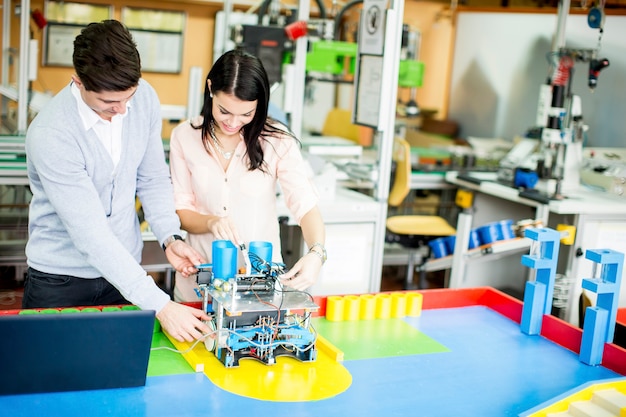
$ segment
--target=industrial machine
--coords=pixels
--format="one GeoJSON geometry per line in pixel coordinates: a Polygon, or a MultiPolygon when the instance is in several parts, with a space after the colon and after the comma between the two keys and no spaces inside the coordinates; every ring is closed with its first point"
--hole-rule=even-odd
{"type": "MultiPolygon", "coordinates": [[[[224,22],[223,13],[216,18],[216,41],[215,50],[220,51],[236,47],[242,48],[260,58],[267,72],[272,88],[272,100],[289,115],[292,108],[294,74],[292,69],[294,61],[296,41],[306,37],[307,45],[305,64],[305,84],[304,100],[312,100],[315,81],[344,85],[353,84],[357,62],[358,48],[355,23],[345,23],[344,19],[349,12],[358,11],[363,7],[363,0],[351,1],[340,7],[336,2],[332,2],[332,6],[328,11],[323,1],[316,0],[318,16],[300,20],[294,19],[298,11],[293,6],[282,4],[280,0],[263,0],[255,14],[235,12],[228,13],[228,22],[224,22]],[[221,40],[225,33],[229,39],[221,40]],[[218,39],[221,45],[217,45],[218,39]]],[[[401,103],[399,111],[404,112],[409,117],[417,116],[420,111],[416,99],[416,89],[422,85],[424,69],[424,63],[418,60],[420,36],[418,32],[405,23],[402,27],[402,41],[399,59],[399,71],[398,87],[408,89],[409,94],[406,103],[401,103]]]]}
{"type": "MultiPolygon", "coordinates": [[[[319,18],[311,18],[304,21],[295,21],[297,10],[281,4],[280,0],[264,0],[259,7],[256,14],[233,12],[228,13],[228,22],[224,22],[224,16],[218,16],[220,38],[225,30],[221,27],[226,26],[225,31],[229,39],[220,39],[221,45],[217,45],[216,51],[220,52],[236,47],[242,48],[261,59],[272,85],[286,81],[283,76],[283,66],[291,61],[294,50],[294,41],[303,36],[309,36],[313,39],[331,40],[334,35],[335,21],[326,17],[326,10],[323,2],[318,0],[319,18]]],[[[328,58],[326,50],[321,53],[323,57],[328,58]]]]}
{"type": "MultiPolygon", "coordinates": [[[[197,279],[203,302],[203,308],[213,319],[207,324],[214,332],[214,336],[205,338],[205,347],[211,352],[227,367],[237,367],[241,358],[253,358],[269,365],[275,364],[277,356],[289,356],[304,362],[317,360],[316,334],[310,323],[310,315],[319,308],[311,295],[305,292],[284,288],[278,278],[285,270],[285,265],[273,263],[264,259],[242,247],[242,251],[246,260],[246,270],[229,276],[216,277],[214,265],[202,265],[198,268],[197,279]]],[[[219,259],[220,251],[214,248],[214,260],[219,259]]]]}
{"type": "Polygon", "coordinates": [[[541,86],[536,124],[539,128],[541,145],[536,166],[536,170],[540,180],[538,187],[552,198],[559,199],[567,192],[577,188],[580,182],[580,171],[582,164],[582,144],[588,127],[584,124],[581,98],[572,92],[572,73],[576,63],[588,63],[588,87],[592,90],[596,88],[600,71],[609,66],[609,60],[598,56],[603,29],[604,14],[601,8],[592,8],[589,13],[588,23],[591,28],[599,30],[598,47],[591,49],[583,49],[567,48],[561,39],[564,32],[566,18],[570,7],[560,7],[556,42],[550,55],[551,73],[546,84],[541,86]]]}
{"type": "Polygon", "coordinates": [[[405,117],[416,117],[421,113],[416,98],[417,88],[422,86],[424,73],[424,62],[419,60],[419,51],[421,35],[419,31],[411,29],[409,25],[405,24],[403,25],[399,67],[398,88],[409,88],[409,96],[408,100],[403,107],[405,117]]]}

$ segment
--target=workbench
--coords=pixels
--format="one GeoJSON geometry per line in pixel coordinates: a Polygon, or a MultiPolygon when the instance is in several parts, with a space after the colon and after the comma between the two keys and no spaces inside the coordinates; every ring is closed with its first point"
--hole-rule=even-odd
{"type": "MultiPolygon", "coordinates": [[[[468,416],[494,417],[517,416],[591,382],[623,381],[626,374],[626,350],[612,344],[605,345],[603,365],[591,367],[579,361],[577,351],[581,338],[580,330],[553,316],[544,316],[542,335],[528,336],[520,332],[521,302],[498,291],[486,288],[424,290],[421,316],[363,321],[328,321],[324,317],[327,299],[316,298],[320,306],[319,316],[310,320],[322,335],[345,354],[342,365],[352,377],[349,387],[338,394],[317,401],[268,401],[234,394],[218,387],[203,373],[195,373],[176,353],[160,351],[152,352],[145,387],[110,390],[21,395],[0,397],[0,414],[14,417],[29,416],[107,416],[114,415],[156,417],[183,416],[188,417],[218,415],[235,417],[252,415],[327,416],[468,416]]],[[[279,357],[277,362],[286,361],[294,366],[310,366],[310,375],[315,375],[315,364],[304,364],[292,358],[279,357]]],[[[262,387],[271,382],[257,377],[248,381],[248,385],[262,387]]],[[[157,331],[152,346],[167,345],[167,340],[157,331]]],[[[274,381],[290,376],[270,373],[274,381]]],[[[247,366],[245,359],[240,366],[247,366]]]]}
{"type": "MultiPolygon", "coordinates": [[[[562,316],[572,324],[578,325],[579,303],[582,279],[592,277],[592,264],[582,256],[587,248],[606,248],[626,253],[626,198],[617,195],[581,186],[577,189],[566,193],[563,200],[550,199],[545,201],[530,198],[519,190],[498,182],[495,173],[470,173],[461,176],[458,172],[448,172],[445,180],[460,188],[474,191],[474,202],[472,208],[460,214],[457,226],[457,241],[466,239],[470,229],[494,221],[509,219],[516,221],[524,219],[538,219],[546,226],[555,229],[561,224],[575,227],[575,240],[572,246],[560,245],[559,266],[557,272],[571,280],[568,304],[562,316]]],[[[528,276],[524,269],[520,269],[519,258],[513,255],[498,263],[489,262],[490,256],[474,258],[465,253],[456,253],[448,261],[451,267],[450,288],[486,285],[500,287],[510,285],[522,291],[528,276]]],[[[626,307],[626,289],[622,286],[620,294],[620,307],[626,307]]],[[[515,255],[528,250],[528,246],[523,245],[508,253],[515,255]]],[[[490,257],[503,259],[507,255],[501,253],[490,257]]]]}

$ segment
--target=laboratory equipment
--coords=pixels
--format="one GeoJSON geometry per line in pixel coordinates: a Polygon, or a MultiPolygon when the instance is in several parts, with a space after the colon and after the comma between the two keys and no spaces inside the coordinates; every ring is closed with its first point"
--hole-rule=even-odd
{"type": "Polygon", "coordinates": [[[404,24],[402,31],[402,40],[400,53],[400,57],[398,81],[398,87],[403,88],[409,88],[409,97],[406,103],[404,103],[404,115],[407,117],[416,117],[421,113],[416,98],[417,88],[422,86],[423,82],[424,68],[424,62],[418,60],[421,35],[419,31],[411,29],[409,25],[404,24]]]}
{"type": "MultiPolygon", "coordinates": [[[[564,42],[557,42],[550,55],[552,62],[552,72],[546,84],[541,86],[536,124],[540,127],[541,147],[536,167],[540,179],[538,188],[555,199],[562,199],[565,193],[577,189],[580,182],[580,171],[582,164],[582,145],[588,126],[584,124],[581,97],[572,93],[572,75],[575,64],[581,62],[589,64],[588,85],[590,89],[596,88],[600,71],[609,66],[609,59],[598,57],[603,29],[602,24],[598,24],[595,17],[589,27],[599,29],[598,47],[592,49],[572,48],[565,47],[564,42]]],[[[565,20],[569,11],[569,6],[559,8],[559,20],[556,39],[564,32],[565,20]]],[[[591,13],[597,16],[598,10],[594,8],[591,13]]]]}
{"type": "Polygon", "coordinates": [[[626,153],[623,149],[613,148],[596,149],[587,149],[583,166],[581,170],[581,182],[586,185],[603,191],[623,197],[626,197],[626,153]]]}
{"type": "MultiPolygon", "coordinates": [[[[216,277],[214,273],[214,265],[199,265],[197,279],[202,299],[202,309],[213,317],[208,324],[215,334],[205,337],[205,346],[226,367],[237,367],[242,358],[253,358],[267,365],[275,365],[277,356],[289,356],[304,362],[315,361],[317,356],[315,331],[310,324],[310,316],[320,308],[308,293],[283,287],[279,279],[280,275],[286,272],[284,264],[278,264],[261,258],[241,245],[242,253],[250,260],[246,262],[245,272],[225,277],[216,277]]],[[[218,250],[214,257],[214,264],[220,255],[218,250]]]]}

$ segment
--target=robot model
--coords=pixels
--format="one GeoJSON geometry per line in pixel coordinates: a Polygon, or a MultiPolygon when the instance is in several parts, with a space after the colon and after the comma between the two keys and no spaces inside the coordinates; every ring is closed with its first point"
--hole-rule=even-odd
{"type": "Polygon", "coordinates": [[[213,265],[205,264],[198,267],[197,280],[203,301],[203,309],[213,318],[208,324],[214,332],[214,337],[205,338],[205,347],[211,352],[227,367],[237,367],[241,358],[254,358],[268,365],[274,365],[278,356],[290,356],[304,362],[316,360],[317,351],[315,346],[316,334],[310,323],[310,315],[320,309],[310,294],[282,287],[279,277],[285,270],[285,266],[263,259],[254,253],[248,253],[244,246],[240,246],[246,263],[245,273],[232,273],[236,268],[236,257],[232,256],[235,268],[229,267],[231,272],[225,272],[224,268],[215,264],[224,259],[221,249],[213,244],[213,265]]]}

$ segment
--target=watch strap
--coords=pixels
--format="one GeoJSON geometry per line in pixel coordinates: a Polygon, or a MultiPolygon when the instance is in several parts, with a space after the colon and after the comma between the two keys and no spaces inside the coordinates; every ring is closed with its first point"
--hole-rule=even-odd
{"type": "Polygon", "coordinates": [[[170,236],[163,242],[162,247],[164,251],[165,251],[170,244],[177,240],[185,240],[179,235],[175,234],[170,236]]]}

